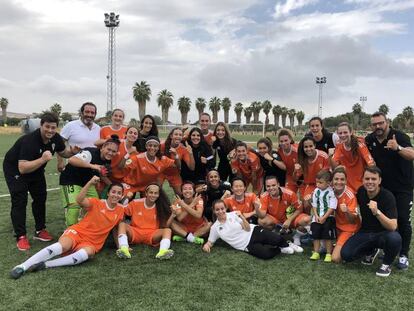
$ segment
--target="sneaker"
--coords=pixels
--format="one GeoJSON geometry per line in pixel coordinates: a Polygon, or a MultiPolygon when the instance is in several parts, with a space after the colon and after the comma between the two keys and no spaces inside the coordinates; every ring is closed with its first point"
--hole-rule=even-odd
{"type": "Polygon", "coordinates": [[[16,266],[11,270],[10,275],[11,278],[16,279],[20,278],[25,272],[24,268],[22,267],[24,266],[19,265],[17,266],[16,266]]]}
{"type": "Polygon", "coordinates": [[[196,244],[203,245],[204,243],[204,239],[199,237],[195,237],[194,239],[194,243],[196,244]]]}
{"type": "Polygon", "coordinates": [[[38,263],[33,265],[26,271],[29,272],[36,272],[46,269],[46,267],[45,262],[40,262],[38,263]]]}
{"type": "Polygon", "coordinates": [[[117,248],[116,254],[119,258],[124,259],[130,259],[131,257],[131,253],[130,255],[129,248],[126,246],[121,246],[118,250],[117,248]]]}
{"type": "Polygon", "coordinates": [[[288,241],[289,247],[293,249],[295,253],[301,253],[303,252],[303,248],[302,247],[295,244],[291,242],[289,242],[288,241]]]}
{"type": "Polygon", "coordinates": [[[387,277],[389,276],[391,272],[391,268],[390,265],[382,264],[378,270],[376,271],[376,275],[382,277],[387,277]]]}
{"type": "Polygon", "coordinates": [[[46,229],[43,229],[39,231],[36,231],[34,236],[33,239],[39,240],[41,241],[48,242],[53,240],[53,238],[46,229]]]}
{"type": "Polygon", "coordinates": [[[396,265],[398,269],[403,270],[407,270],[409,266],[409,262],[408,258],[404,255],[400,256],[398,261],[397,265],[396,265]]]}
{"type": "Polygon", "coordinates": [[[294,254],[294,249],[290,247],[282,247],[284,248],[279,248],[281,249],[281,253],[284,254],[294,254]]]}
{"type": "Polygon", "coordinates": [[[158,259],[162,260],[171,258],[174,254],[174,251],[171,249],[164,249],[162,250],[161,250],[157,253],[156,258],[157,259],[158,259]]]}
{"type": "Polygon", "coordinates": [[[172,239],[174,242],[182,242],[187,240],[185,238],[178,235],[174,235],[172,239]]]}
{"type": "Polygon", "coordinates": [[[325,257],[324,262],[329,263],[333,262],[332,261],[332,255],[330,254],[326,254],[325,257]]]}
{"type": "Polygon", "coordinates": [[[26,236],[27,235],[22,235],[24,236],[20,236],[17,241],[17,248],[21,251],[26,251],[30,249],[30,244],[26,236]]]}
{"type": "Polygon", "coordinates": [[[380,249],[374,249],[374,251],[370,254],[366,255],[362,260],[361,263],[365,265],[372,265],[380,252],[380,249]]]}
{"type": "Polygon", "coordinates": [[[315,260],[315,261],[320,259],[320,254],[317,252],[313,251],[311,256],[310,258],[311,260],[315,260]]]}

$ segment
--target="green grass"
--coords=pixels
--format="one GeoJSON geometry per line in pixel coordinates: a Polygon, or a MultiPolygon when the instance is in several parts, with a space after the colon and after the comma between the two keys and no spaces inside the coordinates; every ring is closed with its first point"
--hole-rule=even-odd
{"type": "MultiPolygon", "coordinates": [[[[176,243],[171,246],[177,254],[170,260],[161,262],[154,259],[157,249],[141,245],[134,246],[133,259],[122,261],[115,257],[113,243],[108,240],[106,248],[92,260],[79,266],[53,269],[26,275],[17,281],[9,278],[10,269],[47,244],[31,240],[32,248],[27,254],[16,250],[10,219],[10,198],[0,198],[0,300],[0,310],[217,310],[329,310],[333,307],[337,310],[409,310],[413,307],[414,271],[412,266],[408,272],[401,272],[394,268],[390,278],[375,277],[376,264],[370,267],[362,266],[358,263],[338,265],[309,261],[310,249],[306,247],[303,255],[281,256],[269,261],[263,261],[232,249],[220,242],[214,247],[211,254],[203,254],[200,247],[186,243],[176,243]]],[[[51,191],[49,195],[47,205],[48,228],[56,237],[64,231],[63,212],[58,191],[51,191]]],[[[0,135],[0,158],[4,155],[18,136],[0,135]]],[[[52,162],[47,166],[48,189],[58,186],[58,176],[54,175],[56,164],[52,162]]],[[[27,226],[30,238],[34,229],[33,218],[28,207],[27,226]]],[[[0,173],[0,195],[8,192],[3,177],[0,173]]]]}

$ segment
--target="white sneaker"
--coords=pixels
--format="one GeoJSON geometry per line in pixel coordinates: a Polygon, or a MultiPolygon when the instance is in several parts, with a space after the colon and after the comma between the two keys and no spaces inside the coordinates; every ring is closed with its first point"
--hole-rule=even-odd
{"type": "Polygon", "coordinates": [[[295,253],[302,253],[304,251],[302,247],[298,245],[296,245],[296,244],[289,241],[288,243],[290,248],[292,248],[293,249],[295,253]]]}
{"type": "Polygon", "coordinates": [[[289,247],[285,247],[283,248],[279,248],[281,249],[281,253],[284,254],[294,254],[294,252],[293,248],[289,247]]]}

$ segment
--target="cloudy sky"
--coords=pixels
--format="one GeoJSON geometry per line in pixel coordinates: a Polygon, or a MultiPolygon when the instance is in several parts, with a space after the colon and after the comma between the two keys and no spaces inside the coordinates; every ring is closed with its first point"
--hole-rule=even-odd
{"type": "MultiPolygon", "coordinates": [[[[327,82],[324,88],[324,116],[348,112],[361,96],[368,96],[363,110],[371,113],[382,104],[389,105],[391,116],[395,116],[406,106],[413,105],[414,71],[414,1],[410,0],[190,0],[124,0],[120,1],[88,0],[41,0],[37,1],[11,0],[0,0],[0,96],[9,99],[9,112],[38,112],[57,102],[61,104],[64,111],[75,112],[84,101],[91,100],[98,105],[98,114],[103,114],[106,109],[106,89],[108,32],[104,25],[104,13],[113,11],[120,14],[121,25],[117,30],[117,106],[125,110],[128,118],[137,118],[137,106],[132,97],[132,86],[143,79],[150,84],[152,91],[151,101],[147,105],[147,112],[160,115],[160,111],[156,104],[156,97],[160,90],[167,89],[173,93],[175,100],[182,96],[189,96],[193,101],[198,97],[229,97],[233,103],[240,102],[247,106],[251,101],[268,99],[273,103],[304,111],[307,119],[317,113],[318,88],[315,83],[315,76],[327,76],[327,82]]],[[[179,121],[175,102],[170,114],[170,121],[179,121]]],[[[196,119],[194,108],[189,117],[190,121],[196,119]]]]}

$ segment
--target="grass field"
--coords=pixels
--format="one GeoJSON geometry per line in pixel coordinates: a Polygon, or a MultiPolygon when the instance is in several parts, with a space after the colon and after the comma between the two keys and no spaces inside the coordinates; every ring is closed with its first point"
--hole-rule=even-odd
{"type": "MultiPolygon", "coordinates": [[[[79,266],[53,269],[26,275],[17,281],[9,278],[9,270],[43,247],[45,243],[31,240],[34,228],[33,218],[28,207],[27,227],[32,246],[28,253],[18,251],[15,246],[10,218],[10,197],[1,197],[0,202],[0,300],[0,310],[331,310],[412,310],[414,303],[414,267],[404,273],[394,268],[390,278],[380,278],[375,276],[378,263],[368,268],[357,263],[338,265],[309,261],[310,247],[306,247],[303,255],[283,255],[269,261],[263,261],[232,249],[221,243],[214,247],[211,254],[202,253],[201,247],[184,243],[171,245],[176,254],[171,260],[161,262],[155,259],[156,249],[140,245],[134,247],[133,258],[127,261],[121,261],[115,256],[113,243],[108,240],[107,247],[92,260],[79,266]]],[[[64,231],[64,219],[58,190],[48,193],[47,218],[49,231],[57,237],[64,231]]],[[[18,135],[0,135],[0,162],[18,135]]],[[[56,164],[54,160],[47,166],[48,189],[58,187],[58,177],[55,170],[56,164]]],[[[0,195],[8,193],[3,177],[0,173],[0,195]]]]}

